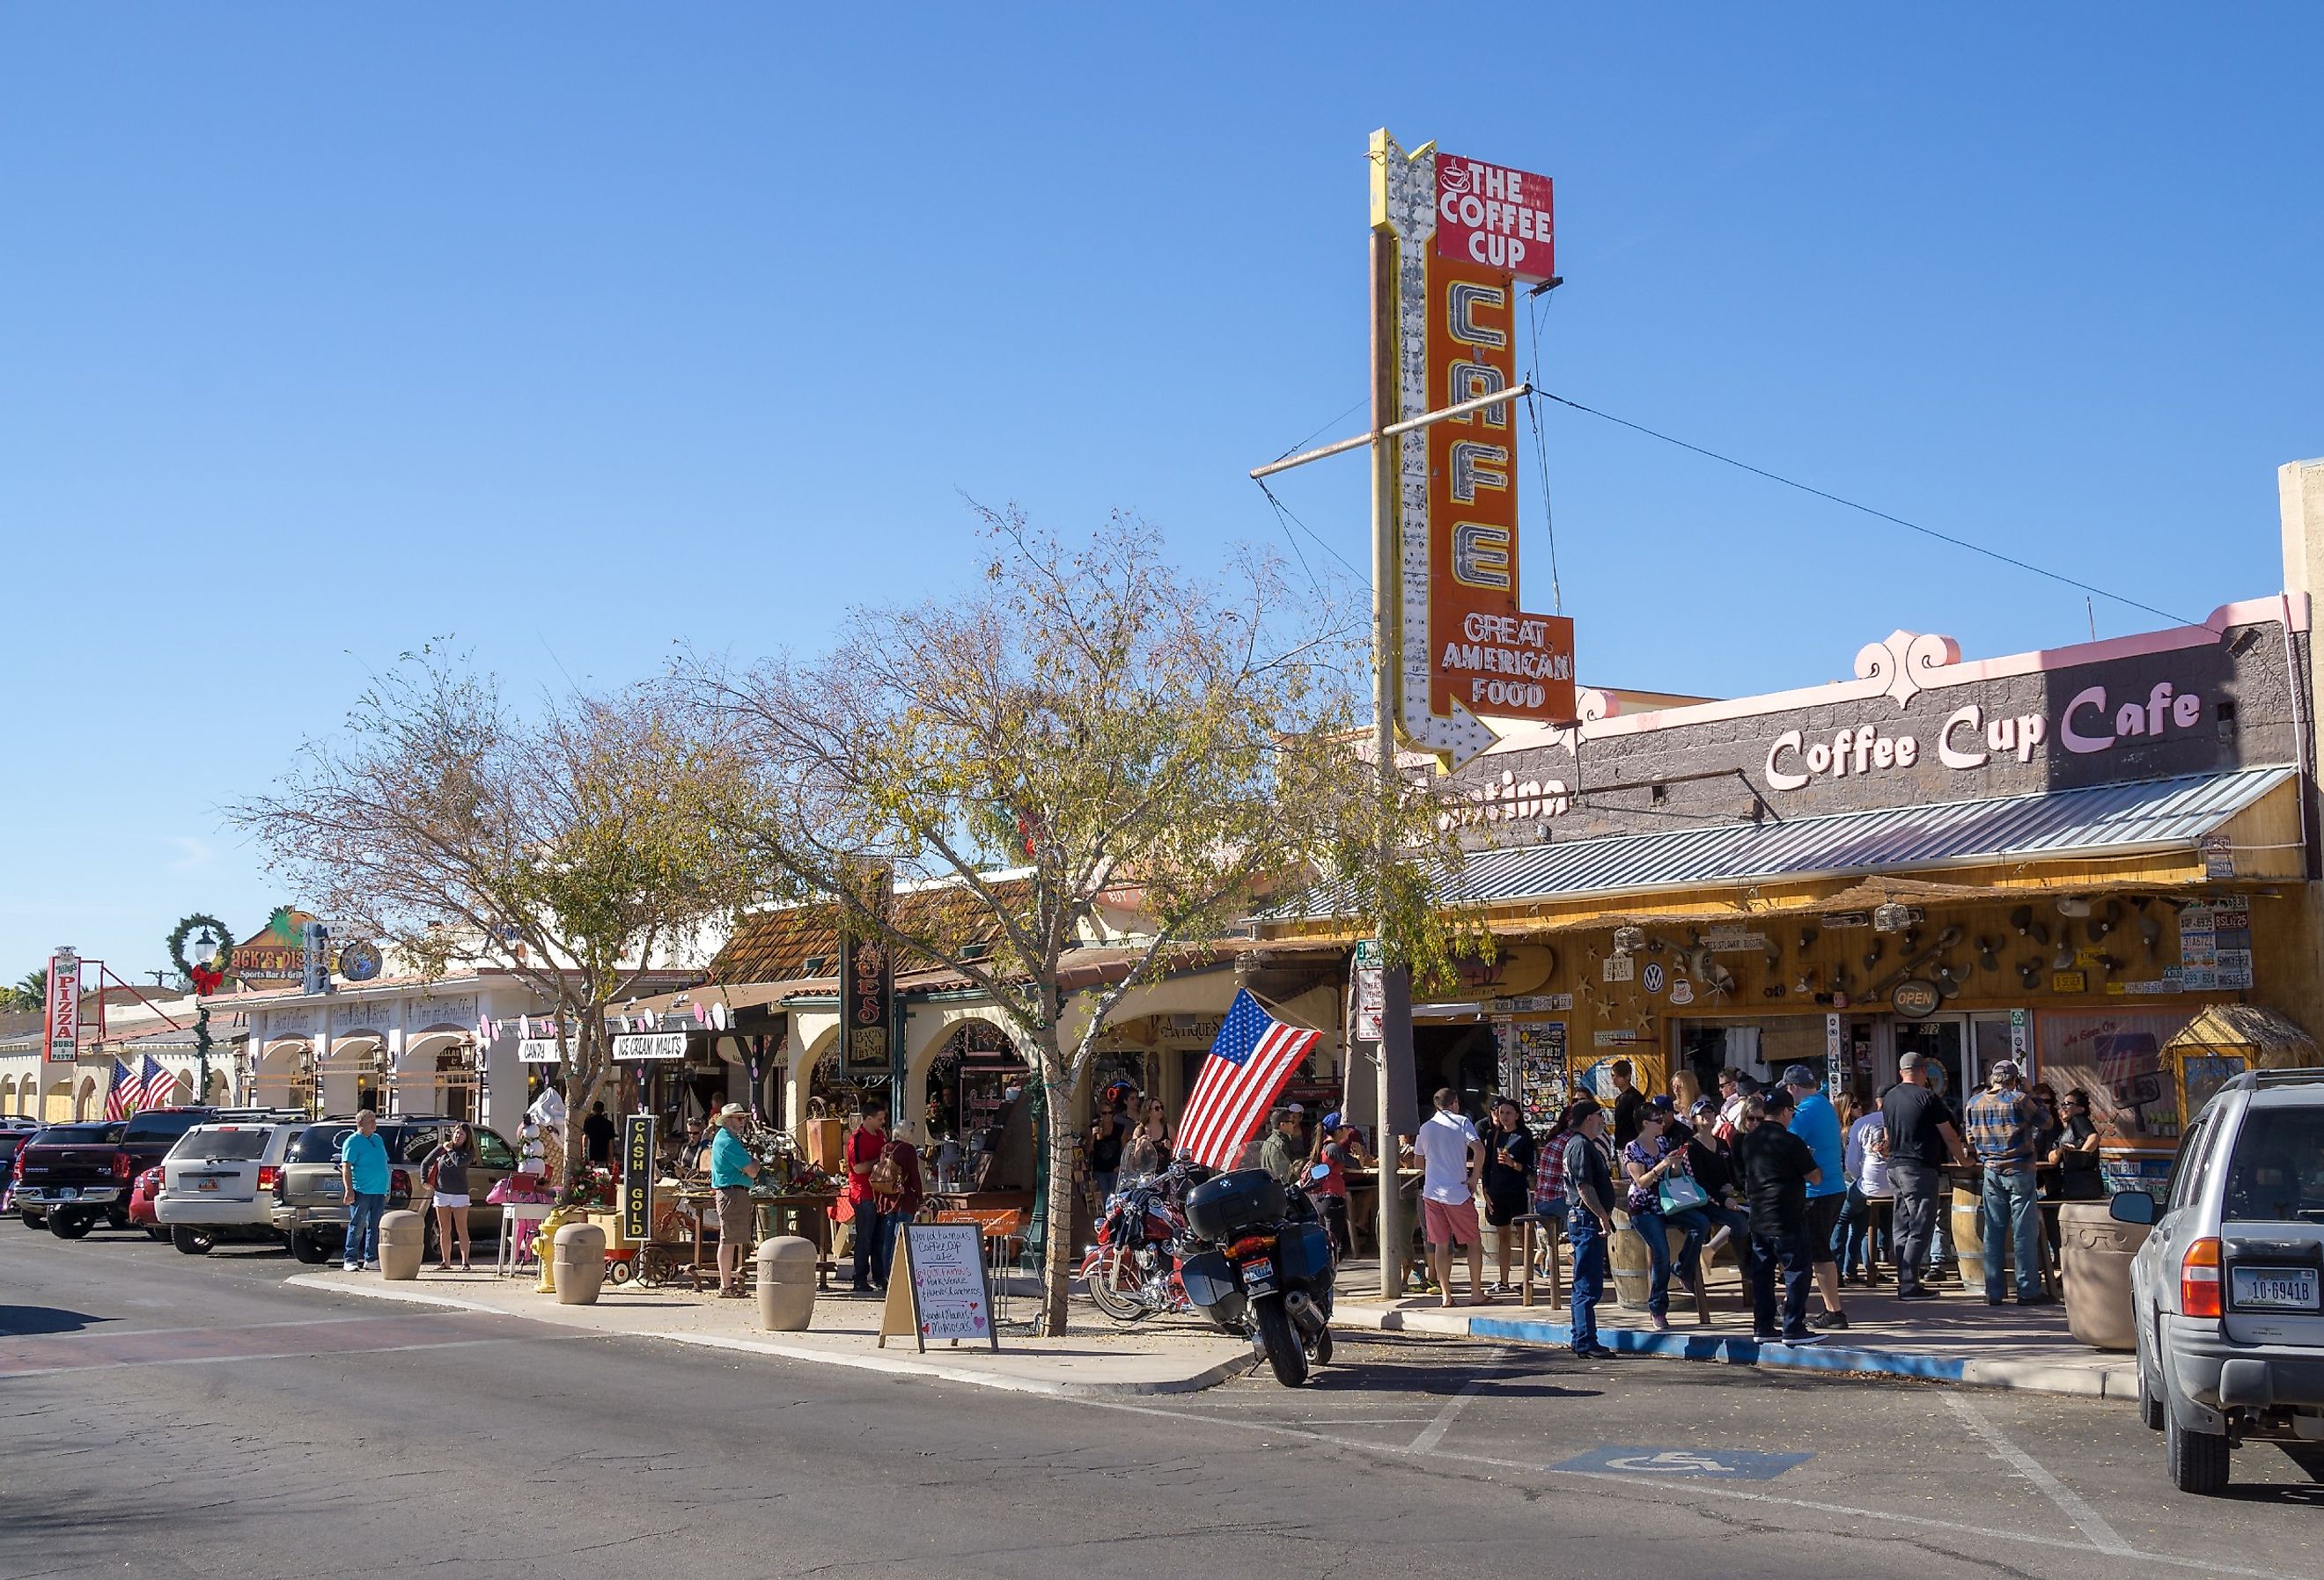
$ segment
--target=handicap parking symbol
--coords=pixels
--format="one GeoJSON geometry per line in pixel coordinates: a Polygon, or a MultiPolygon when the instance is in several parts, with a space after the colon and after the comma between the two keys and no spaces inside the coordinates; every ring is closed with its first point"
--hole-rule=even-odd
{"type": "Polygon", "coordinates": [[[1813,1456],[1807,1453],[1784,1453],[1716,1449],[1672,1449],[1605,1445],[1551,1467],[1562,1471],[1612,1474],[1642,1474],[1697,1479],[1770,1480],[1813,1456]]]}

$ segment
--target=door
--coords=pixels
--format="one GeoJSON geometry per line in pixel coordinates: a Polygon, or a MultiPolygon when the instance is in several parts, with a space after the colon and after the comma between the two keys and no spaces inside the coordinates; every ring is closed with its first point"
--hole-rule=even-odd
{"type": "Polygon", "coordinates": [[[1909,1054],[1920,1054],[1942,1072],[1942,1095],[1957,1113],[1966,1093],[1967,1017],[1938,1016],[1920,1021],[1897,1021],[1892,1035],[1898,1060],[1909,1054]]]}

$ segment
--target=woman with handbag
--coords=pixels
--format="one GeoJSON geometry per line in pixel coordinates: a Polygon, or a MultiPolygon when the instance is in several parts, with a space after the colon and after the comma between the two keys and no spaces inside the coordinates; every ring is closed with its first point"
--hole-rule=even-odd
{"type": "Polygon", "coordinates": [[[1690,1286],[1698,1275],[1698,1249],[1708,1225],[1698,1209],[1708,1197],[1688,1171],[1687,1150],[1671,1134],[1673,1113],[1658,1103],[1641,1109],[1639,1135],[1623,1149],[1622,1160],[1629,1184],[1626,1206],[1633,1228],[1646,1244],[1651,1261],[1648,1308],[1656,1331],[1668,1331],[1668,1289],[1674,1264],[1669,1237],[1674,1232],[1683,1235],[1679,1270],[1690,1286]]]}

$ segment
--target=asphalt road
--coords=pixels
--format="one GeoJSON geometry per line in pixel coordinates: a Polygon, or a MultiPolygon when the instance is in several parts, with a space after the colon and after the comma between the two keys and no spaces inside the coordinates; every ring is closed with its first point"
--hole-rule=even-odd
{"type": "Polygon", "coordinates": [[[1405,1338],[1342,1339],[1338,1363],[1296,1393],[1257,1380],[1146,1404],[1054,1400],[587,1335],[519,1318],[421,1311],[281,1287],[287,1256],[223,1251],[203,1260],[105,1231],[73,1244],[0,1223],[0,1577],[40,1576],[631,1575],[1181,1576],[1353,1575],[1831,1576],[2324,1575],[2324,1495],[2272,1447],[2245,1450],[2232,1498],[2190,1500],[2163,1481],[2159,1441],[2119,1406],[1636,1360],[1600,1363],[1405,1338]]]}

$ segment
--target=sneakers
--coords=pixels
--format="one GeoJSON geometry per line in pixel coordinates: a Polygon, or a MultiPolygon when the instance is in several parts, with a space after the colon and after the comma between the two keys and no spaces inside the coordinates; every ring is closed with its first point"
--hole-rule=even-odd
{"type": "Polygon", "coordinates": [[[1775,1333],[1755,1332],[1753,1335],[1754,1341],[1762,1344],[1775,1344],[1782,1342],[1779,1335],[1775,1333]]]}
{"type": "Polygon", "coordinates": [[[2029,1298],[2020,1297],[2016,1303],[2022,1307],[2035,1307],[2049,1306],[2060,1304],[2055,1297],[2044,1293],[2029,1298]]]}
{"type": "Polygon", "coordinates": [[[1791,1347],[1805,1347],[1821,1342],[1821,1335],[1812,1332],[1795,1335],[1784,1335],[1780,1341],[1782,1344],[1791,1347]]]}
{"type": "Polygon", "coordinates": [[[1605,1344],[1594,1343],[1575,1345],[1573,1352],[1578,1358],[1592,1360],[1613,1358],[1617,1352],[1605,1344]]]}
{"type": "Polygon", "coordinates": [[[1844,1312],[1835,1311],[1827,1311],[1809,1319],[1809,1326],[1814,1329],[1845,1331],[1851,1326],[1844,1312]]]}
{"type": "Polygon", "coordinates": [[[1941,1299],[1940,1291],[1924,1287],[1900,1290],[1895,1298],[1901,1300],[1941,1299]]]}
{"type": "Polygon", "coordinates": [[[361,1264],[353,1261],[345,1261],[342,1264],[342,1270],[348,1272],[359,1270],[361,1264]]]}
{"type": "Polygon", "coordinates": [[[381,1264],[377,1260],[367,1260],[362,1265],[364,1270],[376,1271],[380,1270],[381,1264]]]}

